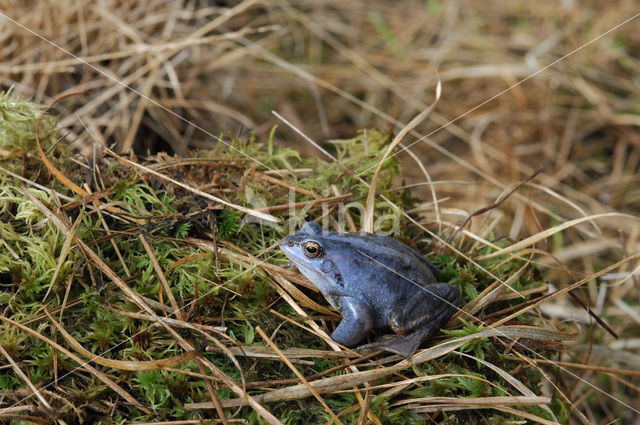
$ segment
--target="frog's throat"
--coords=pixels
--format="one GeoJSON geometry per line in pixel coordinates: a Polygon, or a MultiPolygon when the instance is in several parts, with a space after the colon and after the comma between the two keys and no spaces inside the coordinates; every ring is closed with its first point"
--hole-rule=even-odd
{"type": "Polygon", "coordinates": [[[335,300],[343,294],[336,291],[338,285],[330,279],[327,275],[312,268],[307,267],[303,264],[296,264],[300,272],[309,279],[312,283],[334,307],[338,308],[339,303],[335,300]]]}

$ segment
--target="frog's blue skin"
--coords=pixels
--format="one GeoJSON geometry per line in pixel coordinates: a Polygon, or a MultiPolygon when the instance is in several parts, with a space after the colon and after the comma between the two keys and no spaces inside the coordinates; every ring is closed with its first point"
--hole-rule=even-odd
{"type": "Polygon", "coordinates": [[[306,222],[297,234],[285,237],[280,244],[280,248],[297,267],[322,293],[329,302],[342,313],[343,319],[331,336],[333,340],[348,347],[356,347],[367,335],[372,328],[390,328],[395,334],[389,335],[374,343],[359,348],[379,348],[409,357],[416,351],[420,344],[445,323],[456,309],[459,293],[457,287],[436,281],[437,269],[423,258],[419,253],[393,238],[369,233],[349,233],[323,232],[316,222],[306,222]],[[320,250],[310,255],[304,252],[309,245],[320,250]]]}

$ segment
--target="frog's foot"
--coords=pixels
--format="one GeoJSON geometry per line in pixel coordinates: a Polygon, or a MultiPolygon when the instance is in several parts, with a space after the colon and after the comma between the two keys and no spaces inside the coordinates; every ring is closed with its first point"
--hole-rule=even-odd
{"type": "Polygon", "coordinates": [[[386,335],[371,343],[357,347],[357,351],[371,350],[378,349],[398,354],[406,359],[413,355],[420,345],[422,341],[426,339],[428,333],[427,329],[422,328],[406,335],[392,334],[386,335]]]}

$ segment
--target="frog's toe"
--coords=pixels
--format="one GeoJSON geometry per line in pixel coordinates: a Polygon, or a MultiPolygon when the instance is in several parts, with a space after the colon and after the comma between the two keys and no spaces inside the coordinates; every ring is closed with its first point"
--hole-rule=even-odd
{"type": "Polygon", "coordinates": [[[421,342],[425,339],[425,335],[423,331],[417,331],[407,335],[392,334],[384,336],[372,343],[360,346],[356,349],[360,351],[377,349],[398,354],[405,358],[408,358],[416,352],[419,347],[421,342]]]}

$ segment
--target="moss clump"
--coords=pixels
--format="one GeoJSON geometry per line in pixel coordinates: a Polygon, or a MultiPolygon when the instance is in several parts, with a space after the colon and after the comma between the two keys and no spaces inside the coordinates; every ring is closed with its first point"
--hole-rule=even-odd
{"type": "MultiPolygon", "coordinates": [[[[183,338],[202,349],[215,338],[232,348],[262,346],[255,328],[259,326],[281,347],[327,349],[323,340],[275,313],[295,319],[297,313],[283,299],[270,271],[259,263],[282,264],[287,260],[272,246],[306,219],[324,217],[338,227],[360,222],[364,200],[375,165],[391,139],[388,132],[370,131],[329,144],[339,162],[301,157],[295,150],[278,148],[272,137],[263,144],[254,139],[226,138],[235,150],[221,144],[215,151],[196,152],[194,158],[157,156],[144,162],[171,178],[207,190],[233,204],[255,209],[265,208],[282,222],[268,223],[219,205],[153,175],[140,175],[114,158],[104,157],[91,166],[98,179],[87,180],[85,171],[66,162],[62,145],[47,153],[56,167],[78,184],[88,183],[93,193],[101,192],[100,202],[115,207],[96,209],[92,202],[69,204],[62,199],[77,197],[53,177],[35,167],[23,170],[26,179],[36,180],[50,190],[30,188],[6,173],[1,173],[0,204],[0,302],[5,316],[28,325],[48,339],[57,334],[42,310],[54,312],[69,334],[92,353],[106,359],[141,361],[165,359],[184,352],[167,331],[155,325],[123,291],[74,243],[65,251],[67,237],[82,241],[137,294],[144,297],[157,314],[174,319],[173,302],[179,306],[183,326],[175,325],[183,338]],[[71,224],[79,220],[75,236],[46,218],[43,209],[56,212],[71,224]],[[347,194],[341,199],[319,204],[317,199],[347,194]],[[211,331],[213,326],[225,326],[224,337],[211,331]],[[238,150],[258,160],[262,166],[238,154],[238,150]],[[152,254],[144,247],[141,236],[150,244],[152,254]],[[163,279],[168,283],[172,294],[165,293],[163,279]]],[[[53,378],[66,394],[53,401],[57,417],[69,422],[88,420],[115,423],[122,421],[196,419],[208,416],[203,411],[185,408],[186,404],[210,401],[210,395],[194,359],[168,370],[123,371],[100,367],[123,389],[145,405],[148,411],[123,403],[111,404],[118,397],[95,376],[79,371],[76,363],[45,342],[6,323],[0,326],[0,343],[27,372],[33,383],[54,392],[53,378]]],[[[495,372],[480,363],[453,354],[418,366],[407,374],[453,374],[469,376],[446,377],[412,389],[414,396],[474,397],[501,394],[507,386],[495,372]],[[492,380],[494,387],[479,379],[492,380]]],[[[246,382],[248,394],[263,394],[264,389],[293,384],[295,376],[283,362],[240,357],[236,361],[224,354],[206,350],[203,355],[232,379],[246,382]]],[[[1,95],[4,134],[15,136],[3,145],[20,155],[1,158],[5,168],[40,162],[30,131],[42,108],[22,102],[11,103],[9,94],[1,95]]],[[[491,282],[474,268],[450,254],[431,259],[442,269],[441,279],[458,285],[468,302],[491,282]]],[[[328,414],[314,398],[268,405],[270,410],[288,424],[328,420],[328,414]]],[[[405,241],[426,239],[421,229],[409,228],[395,206],[379,202],[375,209],[380,231],[396,231],[405,241]]],[[[387,423],[425,423],[425,417],[398,405],[380,393],[374,394],[371,410],[387,423]]],[[[392,159],[383,166],[378,189],[403,211],[415,200],[409,193],[391,190],[400,174],[399,164],[392,159]]],[[[355,394],[338,392],[324,395],[325,402],[348,423],[357,422],[360,412],[355,394]]],[[[310,358],[295,367],[310,378],[344,374],[340,358],[310,358]]],[[[460,349],[505,368],[509,367],[489,341],[477,339],[460,349]]],[[[10,372],[0,376],[0,390],[14,403],[20,400],[24,383],[10,372]]],[[[528,289],[540,283],[524,273],[516,289],[528,289]]],[[[245,406],[239,414],[250,423],[261,423],[255,412],[245,406]]],[[[217,381],[216,396],[223,401],[236,396],[217,381]]],[[[327,305],[323,297],[303,287],[299,290],[318,305],[327,305]]],[[[54,138],[54,120],[46,119],[48,147],[54,138]]],[[[455,335],[477,332],[477,325],[469,323],[455,335]]],[[[517,302],[508,300],[487,310],[488,314],[517,302]]],[[[493,270],[500,276],[512,272],[514,265],[493,270]]],[[[444,414],[453,424],[468,416],[444,414]]],[[[322,316],[328,327],[335,326],[335,317],[322,316]]]]}
{"type": "MultiPolygon", "coordinates": [[[[38,118],[42,115],[44,109],[41,105],[33,103],[12,94],[12,89],[5,91],[0,91],[0,147],[5,149],[0,150],[0,159],[12,158],[20,155],[22,150],[34,150],[36,146],[36,127],[38,118]]],[[[51,147],[56,140],[56,131],[57,119],[51,115],[45,115],[40,124],[40,143],[45,150],[51,147]]],[[[10,165],[11,161],[4,163],[10,165]]]]}

